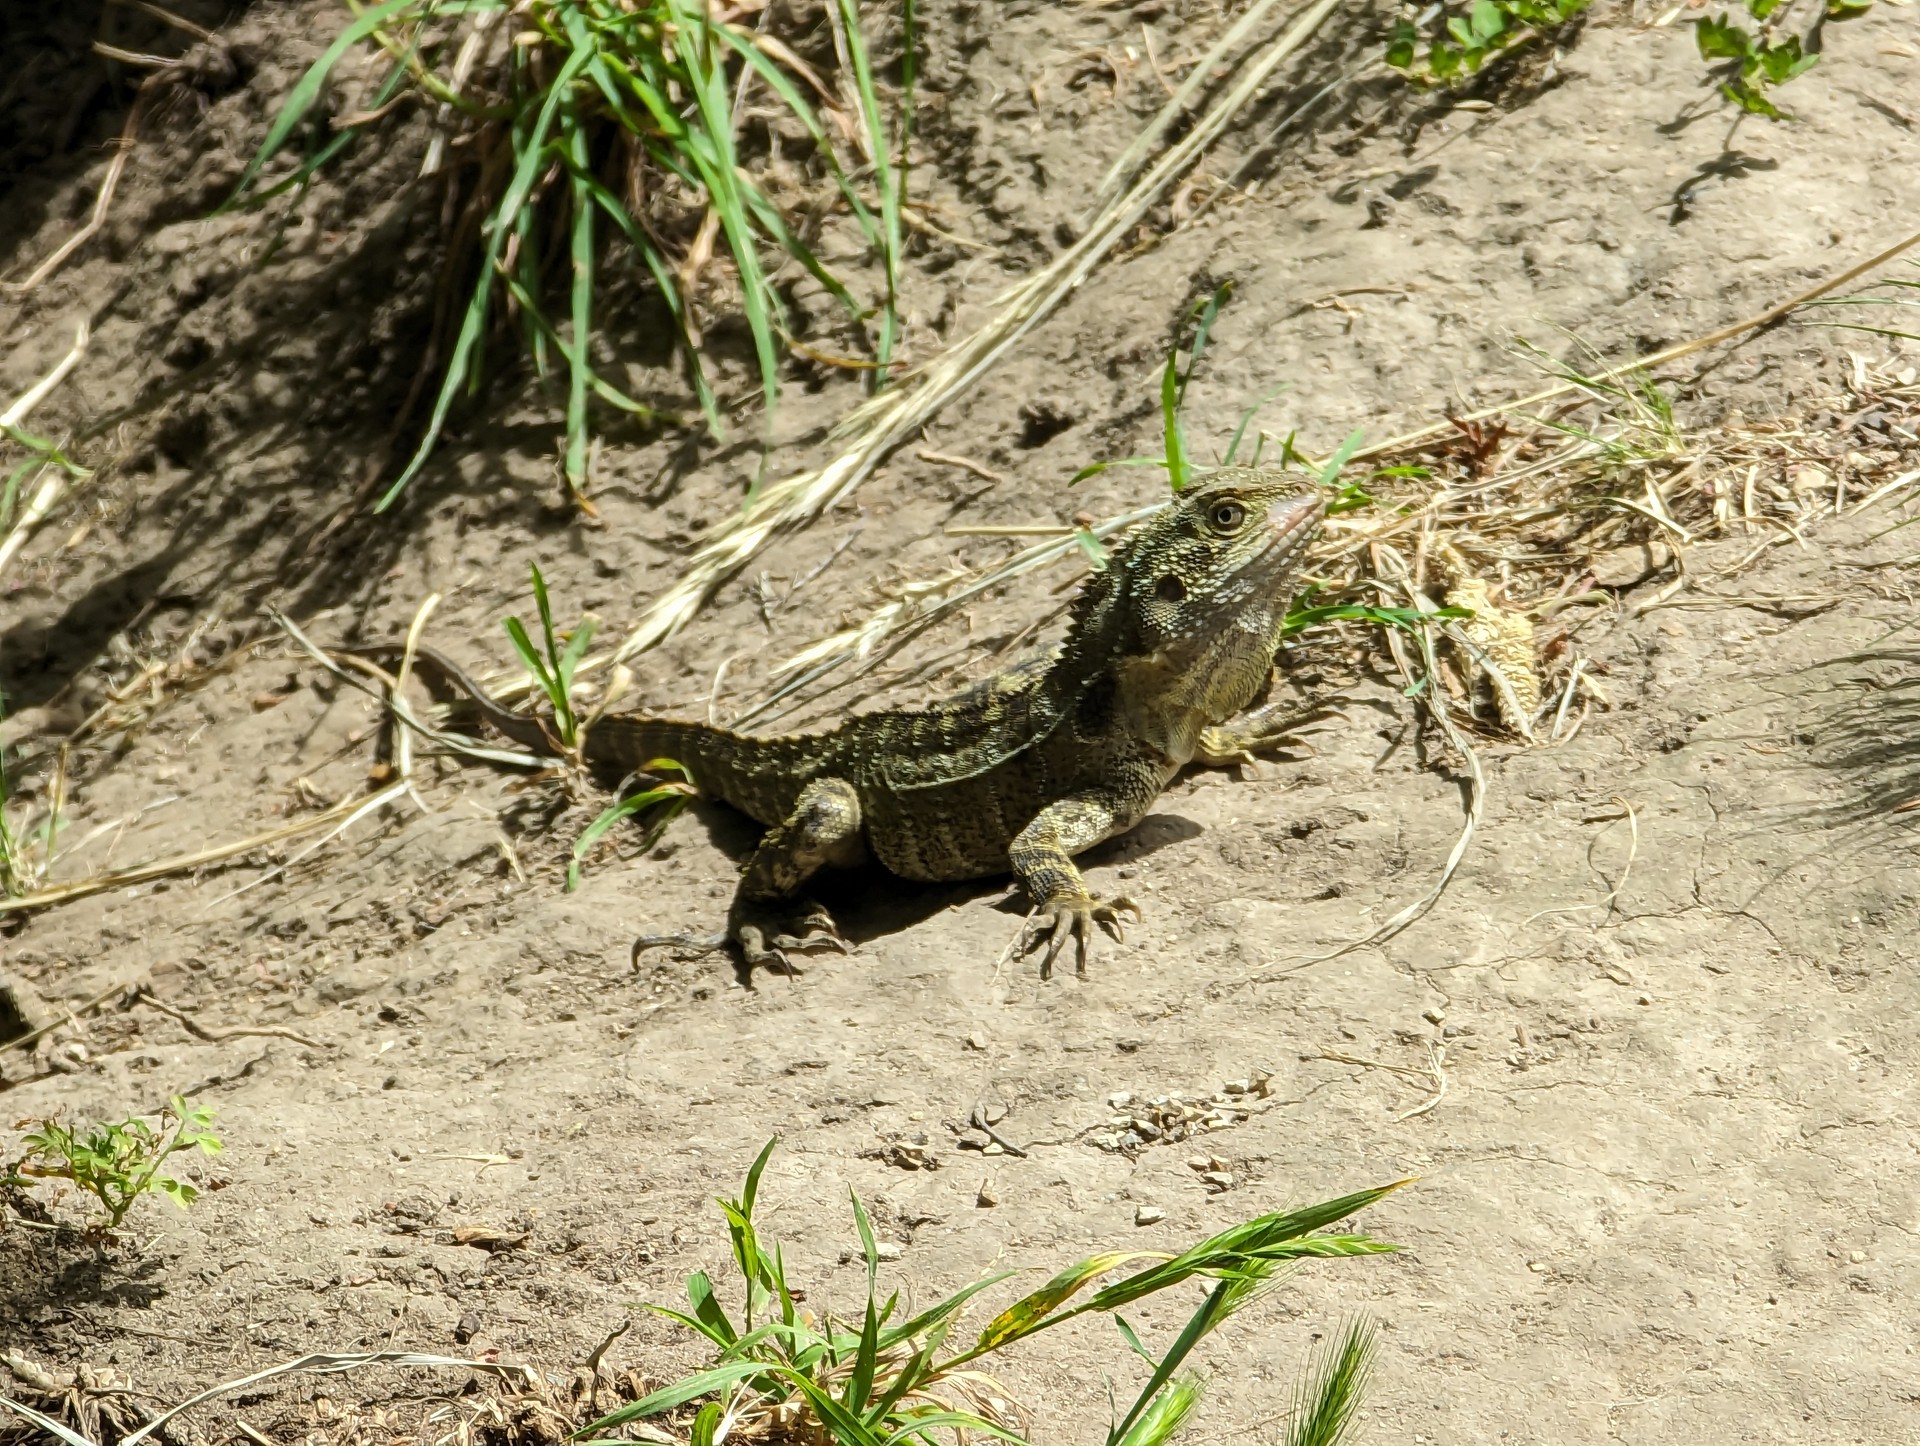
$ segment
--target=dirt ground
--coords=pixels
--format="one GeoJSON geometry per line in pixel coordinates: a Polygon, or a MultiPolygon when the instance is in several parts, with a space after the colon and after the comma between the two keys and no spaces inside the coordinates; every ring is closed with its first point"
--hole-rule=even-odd
{"type": "MultiPolygon", "coordinates": [[[[1006,884],[925,888],[859,872],[825,893],[858,951],[745,987],[724,958],[627,957],[637,931],[717,925],[752,829],[722,809],[692,810],[644,857],[595,856],[577,893],[561,889],[568,844],[597,805],[447,758],[422,761],[420,796],[274,877],[264,857],[69,904],[6,925],[3,970],[57,1010],[138,981],[207,1029],[291,1029],[208,1041],[147,1007],[97,1014],[0,1063],[6,1118],[120,1118],[190,1089],[227,1140],[191,1213],[152,1205],[111,1258],[19,1228],[0,1233],[0,1345],[54,1370],[110,1366],[162,1400],[309,1351],[405,1348],[574,1369],[629,1316],[607,1362],[659,1381],[697,1358],[669,1323],[632,1311],[727,1260],[717,1208],[773,1134],[762,1213],[816,1309],[851,1308],[864,1281],[846,1191],[859,1191],[891,1249],[884,1277],[923,1302],[996,1268],[1053,1269],[1098,1248],[1176,1248],[1251,1215],[1417,1174],[1361,1222],[1404,1254],[1310,1266],[1214,1340],[1198,1436],[1275,1438],[1308,1347],[1356,1313],[1380,1322],[1382,1358],[1361,1442],[1889,1442],[1920,1437],[1912,1300],[1920,1288],[1920,994],[1907,762],[1846,680],[1893,676],[1912,612],[1896,505],[1818,521],[1705,599],[1647,580],[1578,625],[1614,704],[1555,747],[1489,746],[1487,815],[1447,895],[1392,942],[1317,963],[1430,888],[1461,826],[1463,780],[1417,733],[1379,658],[1356,671],[1347,712],[1290,761],[1182,778],[1143,825],[1090,858],[1093,887],[1140,898],[1146,918],[1082,980],[1004,957],[1023,907],[1006,884]],[[1271,1080],[1245,1121],[1195,1141],[1113,1149],[1111,1117],[1158,1095],[1204,1096],[1264,1072],[1271,1080]],[[1024,1156],[961,1148],[976,1106],[1024,1156]],[[466,1223],[528,1238],[494,1254],[450,1242],[466,1223]],[[1231,1183],[1211,1191],[1194,1156],[1218,1156],[1231,1183]]],[[[1063,485],[1083,462],[1154,449],[1159,365],[1192,298],[1235,283],[1189,405],[1191,435],[1217,445],[1247,400],[1288,382],[1264,424],[1324,453],[1355,427],[1381,438],[1538,383],[1513,339],[1631,356],[1751,315],[1898,240],[1920,213],[1920,27],[1911,8],[1880,4],[1791,87],[1795,124],[1739,126],[1708,105],[1689,27],[1604,8],[1545,74],[1455,110],[1367,77],[1251,162],[1237,195],[1181,225],[1191,192],[831,517],[773,547],[673,641],[637,661],[640,702],[729,717],[764,693],[769,665],[869,609],[888,584],[1008,548],[943,526],[1031,524],[1142,505],[1165,484],[1146,468],[1063,485]],[[998,484],[918,453],[974,458],[998,484]]],[[[91,322],[85,362],[34,420],[112,463],[0,583],[0,681],[22,743],[59,736],[148,659],[216,661],[273,601],[323,636],[391,634],[438,590],[430,637],[458,657],[496,668],[533,559],[565,611],[628,627],[760,465],[750,420],[728,444],[614,431],[601,450],[590,524],[557,504],[552,398],[500,387],[390,516],[365,514],[430,313],[414,121],[289,211],[205,220],[339,12],[301,0],[233,17],[245,73],[157,108],[104,234],[34,293],[1,297],[0,394],[16,396],[91,322]]],[[[1106,167],[1163,96],[1152,65],[1181,72],[1236,6],[927,2],[923,185],[941,225],[973,244],[926,239],[907,280],[908,354],[931,357],[1060,243],[1106,167]]],[[[58,880],[253,834],[367,786],[376,712],[277,643],[162,699],[140,726],[79,751],[58,880]]],[[[85,217],[128,98],[70,55],[100,12],[81,4],[7,43],[47,86],[6,98],[5,273],[17,277],[85,217]]],[[[1840,392],[1854,352],[1898,366],[1901,342],[1790,326],[1672,372],[1687,425],[1808,417],[1840,392]]],[[[276,1387],[191,1418],[185,1438],[303,1440],[351,1404],[365,1440],[455,1378],[373,1373],[276,1387]]],[[[1091,1438],[1138,1366],[1109,1332],[1042,1337],[1005,1372],[1042,1441],[1091,1438]]],[[[1376,14],[1345,20],[1206,165],[1223,177],[1367,41],[1376,14]]],[[[856,383],[795,366],[767,475],[818,461],[856,383]]],[[[1066,565],[982,604],[960,675],[1053,601],[1066,565]]],[[[1753,550],[1739,528],[1690,554],[1707,575],[1753,550]]],[[[627,362],[633,385],[679,386],[642,339],[627,362]]],[[[1193,1303],[1150,1306],[1134,1324],[1164,1336],[1193,1303]]],[[[162,43],[130,10],[124,42],[162,43]]]]}

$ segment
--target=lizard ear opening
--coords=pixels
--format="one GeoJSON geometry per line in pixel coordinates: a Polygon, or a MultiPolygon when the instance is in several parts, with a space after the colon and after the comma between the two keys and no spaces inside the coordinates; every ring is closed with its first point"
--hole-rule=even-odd
{"type": "Polygon", "coordinates": [[[1155,588],[1156,594],[1161,600],[1170,603],[1178,603],[1184,601],[1188,594],[1187,587],[1177,575],[1169,573],[1160,578],[1155,588]]]}

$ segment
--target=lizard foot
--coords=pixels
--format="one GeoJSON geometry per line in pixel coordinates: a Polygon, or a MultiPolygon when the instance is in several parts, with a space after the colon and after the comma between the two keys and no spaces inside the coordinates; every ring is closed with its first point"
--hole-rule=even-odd
{"type": "Polygon", "coordinates": [[[807,902],[804,913],[794,922],[800,933],[778,932],[768,938],[768,929],[758,922],[738,919],[731,930],[749,970],[763,967],[774,968],[794,978],[799,974],[789,954],[831,949],[849,955],[854,948],[839,932],[830,914],[820,905],[807,902]]]}
{"type": "Polygon", "coordinates": [[[1141,916],[1140,908],[1124,895],[1105,902],[1081,895],[1055,899],[1041,906],[1028,920],[1020,952],[1029,956],[1044,944],[1047,948],[1039,971],[1043,980],[1051,977],[1054,964],[1070,940],[1075,945],[1076,973],[1085,976],[1096,924],[1117,942],[1125,942],[1121,914],[1129,912],[1137,923],[1141,916]]]}
{"type": "Polygon", "coordinates": [[[800,934],[784,933],[777,935],[772,942],[775,949],[807,952],[819,949],[831,948],[843,954],[853,954],[853,945],[841,935],[832,916],[822,905],[808,901],[806,911],[796,922],[795,927],[806,932],[800,934]]]}

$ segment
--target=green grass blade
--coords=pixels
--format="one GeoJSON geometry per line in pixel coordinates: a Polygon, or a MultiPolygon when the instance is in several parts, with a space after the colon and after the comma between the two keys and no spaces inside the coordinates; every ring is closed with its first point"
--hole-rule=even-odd
{"type": "Polygon", "coordinates": [[[696,1317],[707,1329],[707,1333],[713,1338],[731,1346],[738,1338],[738,1333],[715,1297],[710,1278],[702,1271],[696,1271],[687,1278],[687,1294],[696,1317]]]}
{"type": "Polygon", "coordinates": [[[1169,353],[1163,369],[1161,384],[1161,404],[1166,467],[1172,492],[1178,493],[1186,488],[1189,470],[1186,461],[1183,432],[1178,412],[1180,392],[1179,354],[1177,344],[1169,353]]]}
{"type": "Polygon", "coordinates": [[[308,69],[283,104],[258,152],[244,171],[231,196],[215,214],[231,209],[246,193],[263,166],[280,150],[321,96],[330,73],[348,51],[401,12],[419,7],[420,0],[386,0],[356,17],[308,69]]]}
{"type": "Polygon", "coordinates": [[[1162,1446],[1183,1427],[1204,1394],[1204,1382],[1199,1376],[1189,1374],[1171,1380],[1155,1394],[1114,1446],[1162,1446]]]}
{"type": "Polygon", "coordinates": [[[817,1383],[798,1371],[776,1366],[769,1372],[788,1379],[806,1399],[809,1406],[829,1433],[834,1446],[885,1446],[884,1440],[817,1383]]]}
{"type": "Polygon", "coordinates": [[[717,436],[724,435],[719,410],[697,348],[688,329],[686,308],[675,276],[653,239],[633,219],[613,194],[593,177],[577,177],[610,218],[620,227],[629,243],[651,272],[660,295],[671,314],[701,409],[710,429],[717,436]]]}
{"type": "Polygon", "coordinates": [[[714,1434],[723,1416],[723,1410],[718,1402],[709,1402],[698,1411],[690,1433],[690,1446],[713,1446],[714,1434]]]}
{"type": "Polygon", "coordinates": [[[733,146],[731,101],[724,66],[713,64],[712,20],[706,12],[694,8],[690,0],[663,0],[673,18],[680,38],[678,48],[701,122],[688,130],[704,144],[693,149],[695,158],[701,164],[711,206],[717,214],[740,279],[743,311],[755,344],[766,405],[770,412],[777,400],[778,363],[771,307],[772,291],[760,263],[742,191],[752,185],[740,170],[733,146]]]}
{"type": "Polygon", "coordinates": [[[974,1346],[961,1359],[968,1359],[999,1348],[1036,1330],[1056,1310],[1099,1276],[1130,1261],[1155,1254],[1151,1252],[1122,1251],[1093,1255],[1060,1272],[1044,1286],[1005,1309],[983,1329],[974,1346]]]}
{"type": "Polygon", "coordinates": [[[1334,486],[1339,474],[1364,441],[1364,432],[1356,430],[1347,437],[1333,455],[1320,470],[1318,480],[1322,486],[1334,486]]]}
{"type": "Polygon", "coordinates": [[[597,626],[597,619],[590,614],[584,616],[571,632],[556,664],[555,673],[562,689],[570,693],[573,679],[579,663],[589,647],[597,626]]]}
{"type": "Polygon", "coordinates": [[[1176,404],[1183,407],[1188,384],[1203,354],[1213,326],[1222,308],[1231,295],[1232,282],[1221,283],[1207,300],[1193,308],[1199,314],[1193,340],[1188,350],[1188,362],[1181,373],[1176,404]]]}
{"type": "Polygon", "coordinates": [[[561,102],[585,67],[589,56],[575,51],[564,62],[544,100],[531,135],[519,155],[513,178],[495,211],[479,279],[469,304],[432,414],[418,448],[398,478],[376,504],[376,512],[386,510],[421,469],[437,443],[455,395],[467,380],[471,357],[485,327],[495,272],[510,221],[523,210],[544,162],[544,143],[553,128],[561,102]]]}
{"type": "Polygon", "coordinates": [[[1159,1362],[1145,1347],[1128,1321],[1115,1313],[1113,1319],[1123,1338],[1130,1348],[1152,1368],[1157,1369],[1159,1362]]]}
{"type": "Polygon", "coordinates": [[[516,616],[511,616],[504,620],[503,626],[522,661],[547,695],[550,702],[556,690],[555,684],[547,670],[546,663],[532,643],[520,619],[516,616]]]}
{"type": "Polygon", "coordinates": [[[978,1293],[1013,1276],[1015,1272],[1007,1271],[992,1275],[965,1288],[918,1315],[885,1333],[880,1340],[880,1346],[883,1350],[942,1324],[955,1315],[965,1303],[978,1293]]]}
{"type": "Polygon", "coordinates": [[[848,1411],[864,1417],[868,1411],[870,1395],[878,1367],[878,1342],[880,1325],[873,1292],[870,1285],[867,1297],[861,1334],[854,1360],[853,1369],[848,1378],[842,1400],[848,1411]]]}
{"type": "Polygon", "coordinates": [[[1338,1446],[1349,1438],[1361,1401],[1371,1377],[1377,1341],[1373,1326],[1364,1321],[1350,1324],[1343,1339],[1318,1377],[1304,1380],[1296,1392],[1294,1408],[1285,1440],[1287,1446],[1338,1446]]]}
{"type": "Polygon", "coordinates": [[[1229,1228],[1189,1249],[1173,1259],[1140,1272],[1100,1291],[1079,1310],[1109,1311],[1201,1273],[1242,1268],[1248,1261],[1277,1255],[1283,1247],[1296,1246],[1311,1233],[1364,1210],[1408,1182],[1403,1180],[1390,1185],[1364,1190],[1292,1212],[1275,1213],[1229,1228]]]}
{"type": "Polygon", "coordinates": [[[829,136],[809,103],[785,72],[753,43],[751,33],[734,22],[716,26],[716,33],[741,56],[742,60],[775,92],[808,132],[828,166],[864,237],[877,251],[885,245],[885,233],[847,174],[829,136]]]}
{"type": "Polygon", "coordinates": [[[670,823],[684,805],[690,789],[681,784],[665,784],[624,798],[595,817],[575,841],[567,872],[565,890],[571,892],[579,887],[580,866],[600,839],[618,823],[661,804],[667,805],[664,815],[653,825],[656,833],[670,823]]]}
{"type": "Polygon", "coordinates": [[[954,1430],[958,1432],[978,1432],[1008,1443],[1012,1446],[1027,1446],[1025,1438],[1006,1428],[972,1413],[954,1410],[930,1410],[906,1414],[896,1418],[902,1423],[893,1434],[885,1438],[883,1446],[898,1446],[909,1439],[918,1439],[932,1443],[931,1432],[938,1430],[954,1430]]]}
{"type": "MultiPolygon", "coordinates": [[[[272,185],[243,197],[238,190],[210,214],[218,216],[243,205],[257,207],[287,192],[303,186],[359,139],[361,127],[348,126],[332,137],[293,172],[272,185]]],[[[396,62],[365,108],[368,112],[378,112],[397,95],[409,76],[408,68],[396,62]]]]}
{"type": "Polygon", "coordinates": [[[856,1192],[849,1190],[858,1230],[866,1260],[870,1297],[877,1275],[878,1255],[877,1244],[869,1217],[856,1192]]]}
{"type": "Polygon", "coordinates": [[[1174,1344],[1157,1364],[1151,1376],[1124,1418],[1108,1433],[1107,1446],[1117,1446],[1127,1439],[1129,1431],[1161,1394],[1174,1372],[1196,1344],[1228,1314],[1235,1282],[1223,1280],[1218,1282],[1186,1323],[1174,1344]]]}
{"type": "MultiPolygon", "coordinates": [[[[884,382],[886,368],[891,361],[898,323],[899,259],[902,245],[901,216],[904,176],[896,181],[887,128],[876,90],[856,0],[835,0],[840,12],[849,60],[854,71],[855,89],[869,143],[876,187],[880,198],[884,239],[880,250],[886,281],[886,294],[876,358],[881,366],[875,375],[876,382],[884,382]]],[[[907,76],[911,77],[912,53],[912,17],[910,4],[906,18],[908,27],[907,76]]],[[[906,142],[903,128],[900,157],[905,160],[906,142]]]]}
{"type": "Polygon", "coordinates": [[[612,1430],[629,1422],[676,1408],[709,1393],[767,1371],[765,1363],[753,1361],[738,1361],[694,1373],[637,1401],[627,1404],[589,1424],[573,1435],[577,1441],[598,1432],[612,1430]]]}
{"type": "Polygon", "coordinates": [[[742,1214],[750,1220],[756,1204],[758,1187],[764,1170],[779,1141],[779,1136],[775,1135],[769,1139],[756,1158],[747,1175],[739,1205],[742,1214]]]}
{"type": "MultiPolygon", "coordinates": [[[[1276,397],[1290,389],[1291,383],[1283,382],[1266,391],[1252,404],[1242,411],[1221,465],[1230,466],[1234,464],[1248,427],[1261,410],[1276,397]]],[[[1257,461],[1248,465],[1257,465],[1257,461]]]]}

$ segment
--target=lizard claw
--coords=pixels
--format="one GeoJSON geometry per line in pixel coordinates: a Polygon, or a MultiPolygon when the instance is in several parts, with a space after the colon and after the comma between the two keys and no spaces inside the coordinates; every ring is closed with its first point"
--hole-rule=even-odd
{"type": "Polygon", "coordinates": [[[834,949],[844,955],[853,953],[852,945],[836,933],[820,929],[814,929],[801,936],[782,934],[775,937],[772,942],[775,949],[806,952],[818,949],[834,949]]]}
{"type": "Polygon", "coordinates": [[[1051,977],[1054,964],[1071,940],[1075,947],[1076,974],[1085,976],[1096,924],[1118,943],[1124,943],[1122,913],[1130,913],[1136,922],[1142,917],[1139,907],[1124,895],[1103,903],[1083,894],[1047,902],[1028,921],[1021,947],[1022,955],[1029,955],[1046,945],[1039,972],[1044,980],[1051,977]]]}
{"type": "Polygon", "coordinates": [[[796,925],[803,933],[775,932],[768,938],[769,930],[763,923],[743,920],[736,922],[732,932],[749,970],[765,967],[796,977],[799,973],[788,953],[805,953],[821,949],[832,949],[851,955],[854,947],[840,935],[830,915],[817,904],[809,904],[796,925]]]}
{"type": "Polygon", "coordinates": [[[774,969],[796,979],[800,973],[785,951],[797,943],[786,936],[778,936],[769,944],[760,928],[752,924],[741,924],[735,932],[735,938],[739,945],[749,973],[758,968],[774,969]]]}
{"type": "Polygon", "coordinates": [[[806,932],[798,935],[784,932],[772,941],[777,948],[803,951],[830,948],[848,956],[854,952],[854,946],[841,935],[831,914],[822,906],[816,903],[808,903],[806,913],[798,919],[796,927],[806,932]]]}

